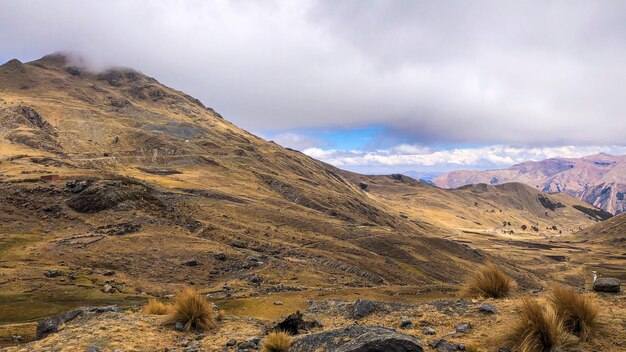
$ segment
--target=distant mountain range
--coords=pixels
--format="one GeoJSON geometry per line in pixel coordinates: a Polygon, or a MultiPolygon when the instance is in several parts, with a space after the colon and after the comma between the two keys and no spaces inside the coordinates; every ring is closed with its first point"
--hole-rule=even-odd
{"type": "Polygon", "coordinates": [[[611,213],[618,214],[626,212],[626,156],[615,156],[602,153],[580,158],[552,158],[541,161],[531,161],[518,164],[506,169],[479,171],[455,171],[444,174],[431,180],[435,185],[445,188],[456,188],[464,185],[483,183],[495,185],[511,182],[522,182],[545,192],[563,192],[611,213]]]}

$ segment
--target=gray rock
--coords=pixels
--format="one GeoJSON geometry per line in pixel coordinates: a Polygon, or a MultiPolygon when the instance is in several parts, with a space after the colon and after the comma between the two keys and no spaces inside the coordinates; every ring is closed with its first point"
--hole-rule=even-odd
{"type": "Polygon", "coordinates": [[[91,312],[100,313],[110,312],[119,313],[123,313],[123,310],[117,306],[113,305],[110,306],[96,307],[90,309],[91,312]]]}
{"type": "Polygon", "coordinates": [[[466,333],[467,332],[471,329],[471,325],[468,323],[464,323],[459,325],[456,327],[456,332],[462,333],[466,333]]]}
{"type": "Polygon", "coordinates": [[[70,321],[83,313],[83,310],[71,310],[73,311],[64,312],[46,319],[45,319],[38,323],[36,330],[36,339],[41,339],[49,335],[58,331],[59,326],[65,323],[70,321]]]}
{"type": "Polygon", "coordinates": [[[184,324],[181,322],[176,322],[174,328],[176,329],[174,330],[180,331],[184,331],[184,324]]]}
{"type": "Polygon", "coordinates": [[[482,303],[479,307],[479,311],[482,313],[489,314],[496,314],[498,311],[496,307],[494,305],[486,303],[482,303]]]}
{"type": "Polygon", "coordinates": [[[352,318],[357,319],[361,319],[370,315],[375,309],[375,305],[372,301],[364,299],[358,299],[354,304],[352,310],[352,318]]]}
{"type": "Polygon", "coordinates": [[[435,349],[439,352],[452,352],[461,351],[465,350],[465,346],[461,344],[451,343],[444,339],[439,339],[441,340],[436,340],[429,342],[429,346],[435,349]]]}
{"type": "Polygon", "coordinates": [[[201,334],[196,335],[196,340],[201,340],[205,338],[206,336],[207,335],[203,333],[199,333],[201,334]]]}
{"type": "Polygon", "coordinates": [[[257,350],[260,339],[251,339],[246,341],[242,342],[237,345],[237,351],[240,352],[248,351],[253,350],[257,350]]]}
{"type": "Polygon", "coordinates": [[[99,347],[95,345],[93,345],[89,346],[86,350],[86,352],[100,352],[100,348],[99,347]]]}
{"type": "Polygon", "coordinates": [[[414,325],[413,324],[409,317],[405,316],[403,316],[401,320],[400,327],[403,328],[410,328],[414,325]]]}
{"type": "Polygon", "coordinates": [[[621,288],[620,287],[621,283],[619,279],[615,278],[598,278],[594,283],[593,290],[597,292],[620,292],[621,288]]]}
{"type": "Polygon", "coordinates": [[[226,346],[235,346],[237,343],[238,342],[234,339],[229,339],[226,344],[226,346]]]}
{"type": "Polygon", "coordinates": [[[423,330],[423,334],[426,335],[435,335],[436,333],[436,331],[432,328],[427,328],[423,330]]]}
{"type": "Polygon", "coordinates": [[[45,273],[44,271],[44,276],[48,278],[52,278],[56,277],[63,276],[64,273],[61,271],[57,269],[53,269],[49,270],[48,269],[45,273]]]}
{"type": "Polygon", "coordinates": [[[106,276],[112,276],[116,274],[115,271],[111,270],[107,270],[103,272],[103,275],[106,276]]]}
{"type": "Polygon", "coordinates": [[[199,262],[195,259],[190,259],[181,263],[181,265],[188,266],[198,266],[199,264],[199,262]]]}
{"type": "Polygon", "coordinates": [[[277,301],[273,302],[273,305],[283,305],[283,302],[281,301],[277,301]]]}
{"type": "Polygon", "coordinates": [[[423,352],[424,350],[417,340],[411,336],[398,333],[394,330],[382,327],[362,326],[355,325],[349,327],[307,335],[294,341],[290,350],[292,352],[311,352],[325,350],[323,351],[346,352],[423,352]]]}

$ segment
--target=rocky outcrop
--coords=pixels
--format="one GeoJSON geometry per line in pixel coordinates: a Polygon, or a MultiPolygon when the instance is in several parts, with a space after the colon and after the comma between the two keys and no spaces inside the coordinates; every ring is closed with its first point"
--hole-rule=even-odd
{"type": "Polygon", "coordinates": [[[290,351],[295,352],[334,351],[337,352],[422,352],[424,350],[417,340],[411,336],[398,333],[391,329],[380,327],[351,326],[346,328],[333,330],[315,334],[311,334],[295,340],[290,351]]]}
{"type": "Polygon", "coordinates": [[[67,311],[45,319],[37,324],[36,331],[36,339],[41,339],[53,333],[57,332],[60,326],[65,323],[72,320],[83,313],[83,310],[74,310],[70,311],[67,311]]]}

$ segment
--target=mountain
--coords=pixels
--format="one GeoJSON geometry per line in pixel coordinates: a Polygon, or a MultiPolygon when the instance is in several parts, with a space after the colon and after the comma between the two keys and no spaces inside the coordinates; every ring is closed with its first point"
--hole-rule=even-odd
{"type": "Polygon", "coordinates": [[[236,126],[199,101],[133,69],[112,68],[98,72],[89,71],[59,53],[26,64],[13,59],[0,67],[0,323],[26,323],[82,305],[111,304],[136,307],[151,297],[166,299],[183,287],[193,286],[226,310],[241,316],[277,317],[306,308],[306,302],[364,297],[394,302],[417,302],[425,297],[444,298],[454,295],[470,270],[487,261],[496,262],[516,280],[520,290],[538,289],[548,282],[564,282],[577,275],[584,260],[599,261],[581,241],[580,248],[558,242],[604,218],[606,214],[567,195],[544,193],[519,183],[495,186],[481,185],[445,190],[402,175],[368,176],[344,171],[257,137],[236,126]],[[555,260],[580,251],[586,255],[572,265],[555,260]]]}
{"type": "Polygon", "coordinates": [[[481,171],[455,171],[444,174],[432,180],[435,185],[446,188],[454,188],[469,184],[484,183],[495,185],[511,182],[521,182],[546,192],[563,192],[616,215],[626,211],[626,156],[614,156],[602,153],[580,158],[552,158],[537,162],[531,161],[518,164],[506,169],[481,171]]]}
{"type": "MultiPolygon", "coordinates": [[[[99,291],[107,284],[123,295],[142,293],[155,296],[173,292],[182,285],[198,285],[220,297],[238,297],[256,293],[402,285],[436,285],[461,282],[469,267],[486,259],[485,254],[454,242],[431,236],[418,218],[409,221],[338,174],[336,168],[254,136],[232,124],[199,101],[134,70],[117,68],[95,73],[73,65],[64,55],[51,55],[26,64],[13,59],[0,67],[0,233],[5,234],[0,242],[0,282],[4,282],[1,302],[50,302],[112,297],[99,291]],[[52,280],[43,275],[50,270],[61,270],[63,279],[52,280]],[[112,279],[104,273],[116,272],[112,279]]],[[[30,318],[46,314],[46,307],[33,313],[23,308],[9,319],[30,318]]]]}

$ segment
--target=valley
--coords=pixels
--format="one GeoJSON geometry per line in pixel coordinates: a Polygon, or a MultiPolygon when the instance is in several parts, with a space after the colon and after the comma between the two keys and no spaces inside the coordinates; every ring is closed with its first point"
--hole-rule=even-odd
{"type": "MultiPolygon", "coordinates": [[[[493,319],[476,314],[480,301],[463,298],[459,292],[469,274],[483,263],[494,262],[517,282],[517,295],[543,295],[556,283],[587,291],[594,285],[592,273],[626,280],[625,215],[614,216],[606,211],[620,212],[619,203],[583,202],[579,194],[557,193],[503,178],[494,183],[479,177],[466,179],[476,184],[446,190],[400,175],[367,176],[345,171],[255,136],[237,127],[200,102],[132,69],[117,68],[95,73],[73,65],[66,56],[54,54],[26,64],[13,59],[0,67],[0,337],[9,351],[52,349],[69,340],[67,350],[82,350],[94,344],[90,329],[112,346],[133,350],[145,343],[153,351],[182,343],[180,335],[159,325],[154,317],[136,313],[151,297],[167,301],[184,287],[193,287],[226,312],[227,318],[211,341],[203,340],[205,351],[219,351],[233,337],[239,342],[261,334],[274,322],[299,310],[323,322],[325,330],[352,325],[355,320],[345,316],[356,299],[377,301],[379,312],[363,320],[363,325],[396,326],[406,314],[416,322],[409,332],[428,341],[418,320],[426,321],[438,331],[448,331],[467,319],[476,329],[451,339],[486,346],[488,333],[516,311],[514,300],[490,301],[502,312],[493,319]],[[113,304],[132,312],[120,319],[115,312],[105,312],[102,322],[85,312],[85,326],[75,326],[30,345],[37,320],[82,306],[100,306],[113,304]],[[133,328],[143,331],[142,338],[131,337],[133,328]],[[24,341],[12,340],[18,334],[24,341]]],[[[598,299],[610,318],[607,338],[582,345],[590,350],[625,350],[626,304],[623,294],[598,294],[598,299]]]]}

